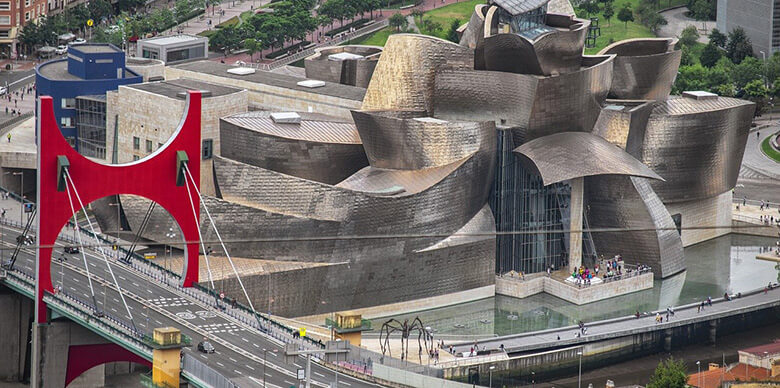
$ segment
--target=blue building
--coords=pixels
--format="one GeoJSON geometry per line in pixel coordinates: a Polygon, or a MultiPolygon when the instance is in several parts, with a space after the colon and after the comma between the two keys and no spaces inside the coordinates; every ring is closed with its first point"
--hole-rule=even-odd
{"type": "Polygon", "coordinates": [[[120,85],[142,83],[142,76],[127,68],[123,51],[110,44],[86,44],[68,47],[67,59],[53,60],[36,66],[36,95],[48,95],[54,99],[54,114],[62,132],[71,145],[84,155],[98,157],[105,153],[105,96],[107,91],[117,90],[120,85]],[[91,145],[103,144],[102,150],[91,145]],[[100,117],[104,118],[101,126],[100,117]]]}

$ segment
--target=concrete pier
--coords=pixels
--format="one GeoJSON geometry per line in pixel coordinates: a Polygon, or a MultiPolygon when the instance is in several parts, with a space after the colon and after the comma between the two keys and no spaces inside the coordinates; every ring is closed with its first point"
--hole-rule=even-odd
{"type": "Polygon", "coordinates": [[[0,350],[0,381],[13,382],[23,381],[29,372],[29,355],[30,329],[33,317],[33,302],[24,296],[4,287],[0,287],[0,310],[4,314],[0,314],[0,350]]]}

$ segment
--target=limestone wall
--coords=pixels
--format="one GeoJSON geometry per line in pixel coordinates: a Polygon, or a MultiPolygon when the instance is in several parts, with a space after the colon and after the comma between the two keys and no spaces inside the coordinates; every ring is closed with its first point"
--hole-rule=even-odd
{"type": "MultiPolygon", "coordinates": [[[[106,157],[110,163],[114,150],[114,126],[118,117],[118,123],[117,159],[119,163],[130,163],[136,158],[143,158],[151,153],[147,151],[146,142],[152,141],[152,153],[156,150],[169,139],[180,124],[187,101],[128,87],[120,87],[117,93],[107,93],[106,157]],[[134,136],[141,140],[138,149],[134,148],[134,136]]],[[[246,112],[248,108],[248,92],[244,90],[235,93],[203,98],[201,111],[202,141],[210,139],[213,141],[213,155],[220,155],[219,119],[229,115],[246,112]]],[[[215,195],[211,160],[202,160],[201,169],[201,189],[204,194],[215,195]]]]}
{"type": "Polygon", "coordinates": [[[683,229],[681,235],[684,248],[685,247],[715,238],[727,234],[731,232],[732,216],[732,193],[729,191],[717,196],[688,202],[666,203],[669,213],[673,216],[680,213],[682,222],[681,225],[683,229]],[[715,226],[726,226],[722,228],[710,228],[715,226]],[[689,229],[692,227],[703,227],[700,229],[689,229]]]}
{"type": "Polygon", "coordinates": [[[504,295],[519,298],[523,298],[543,292],[550,294],[578,305],[585,304],[646,289],[652,288],[654,277],[652,271],[635,277],[580,288],[553,278],[549,278],[543,275],[533,277],[529,276],[525,280],[507,277],[496,277],[496,294],[504,295]]]}

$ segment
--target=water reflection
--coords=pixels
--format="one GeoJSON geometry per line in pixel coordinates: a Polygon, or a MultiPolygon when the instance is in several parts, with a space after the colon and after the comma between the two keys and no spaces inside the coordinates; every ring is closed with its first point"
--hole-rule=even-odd
{"type": "MultiPolygon", "coordinates": [[[[438,334],[471,335],[503,335],[571,325],[580,320],[587,322],[634,314],[636,310],[647,311],[700,301],[708,296],[715,297],[722,296],[724,292],[742,292],[760,287],[778,279],[778,272],[773,262],[757,260],[755,256],[774,244],[775,240],[771,238],[732,234],[685,248],[687,271],[663,280],[656,280],[653,289],[638,292],[580,306],[562,300],[547,294],[539,294],[523,299],[499,296],[478,301],[396,317],[401,319],[419,316],[426,325],[435,329],[438,334]]],[[[384,319],[375,319],[373,325],[379,328],[384,319]]]]}

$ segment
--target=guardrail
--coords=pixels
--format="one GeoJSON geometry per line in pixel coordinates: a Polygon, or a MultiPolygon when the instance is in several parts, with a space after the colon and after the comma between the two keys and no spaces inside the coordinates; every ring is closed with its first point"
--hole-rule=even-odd
{"type": "Polygon", "coordinates": [[[239,386],[230,381],[230,380],[207,365],[190,355],[185,353],[182,359],[182,371],[189,380],[196,379],[202,384],[199,385],[208,386],[214,388],[237,388],[239,386]]]}
{"type": "Polygon", "coordinates": [[[5,133],[9,129],[14,127],[23,121],[33,116],[33,112],[27,112],[21,115],[10,119],[0,124],[0,133],[5,133]]]}

